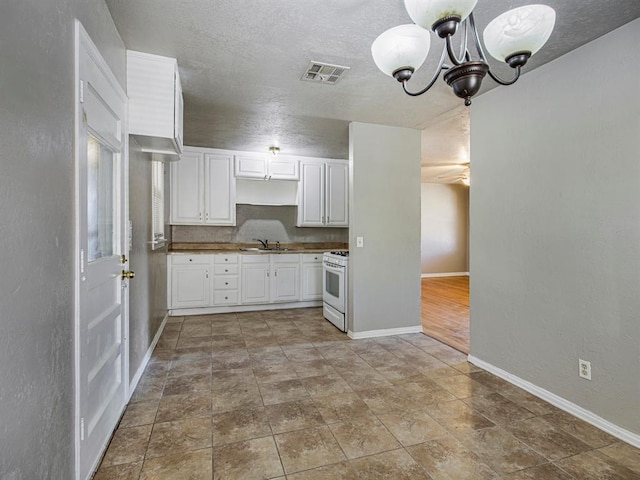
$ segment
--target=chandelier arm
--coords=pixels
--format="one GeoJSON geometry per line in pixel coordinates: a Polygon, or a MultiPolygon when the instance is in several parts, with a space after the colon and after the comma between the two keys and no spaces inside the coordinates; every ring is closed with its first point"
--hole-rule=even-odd
{"type": "Polygon", "coordinates": [[[451,35],[447,35],[445,38],[446,48],[446,50],[452,63],[456,66],[457,66],[461,65],[464,61],[464,52],[461,59],[460,60],[453,50],[452,40],[451,39],[451,35]]]}
{"type": "Polygon", "coordinates": [[[467,35],[468,28],[468,24],[466,18],[463,24],[463,40],[461,43],[459,58],[469,60],[469,54],[467,46],[468,46],[468,33],[467,35]]]}
{"type": "Polygon", "coordinates": [[[488,63],[481,43],[479,37],[474,18],[473,12],[471,12],[468,17],[467,20],[470,24],[475,45],[481,60],[486,63],[488,63]]]}
{"type": "Polygon", "coordinates": [[[446,68],[444,66],[447,50],[446,45],[443,49],[439,63],[436,71],[434,75],[428,84],[421,90],[417,92],[412,92],[407,89],[407,84],[408,80],[402,80],[402,86],[405,93],[411,96],[418,96],[423,94],[429,90],[435,83],[439,76],[441,71],[446,68]]]}
{"type": "MultiPolygon", "coordinates": [[[[479,55],[482,61],[488,65],[489,63],[485,54],[481,43],[479,37],[477,29],[475,23],[473,12],[471,12],[467,19],[470,23],[475,45],[479,55]]],[[[502,79],[491,71],[491,67],[487,72],[492,79],[497,83],[504,86],[512,85],[514,83],[519,79],[521,71],[521,66],[514,67],[514,77],[510,80],[504,80],[502,79]]]]}
{"type": "Polygon", "coordinates": [[[504,86],[512,85],[513,84],[519,79],[521,71],[521,68],[522,67],[518,66],[514,68],[515,72],[514,71],[514,76],[511,80],[507,81],[504,80],[495,74],[490,70],[487,72],[492,79],[497,83],[504,86]]]}

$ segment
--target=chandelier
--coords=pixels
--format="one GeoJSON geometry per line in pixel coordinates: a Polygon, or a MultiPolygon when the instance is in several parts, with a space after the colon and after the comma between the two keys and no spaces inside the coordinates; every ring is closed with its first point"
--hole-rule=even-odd
{"type": "Polygon", "coordinates": [[[550,36],[555,23],[555,10],[547,5],[528,5],[510,10],[498,16],[488,24],[483,33],[484,44],[492,57],[509,65],[514,70],[512,79],[504,80],[492,72],[479,37],[472,11],[478,0],[404,0],[405,8],[414,23],[397,26],[382,33],[373,43],[371,48],[373,59],[380,70],[402,83],[403,90],[410,96],[420,96],[432,87],[442,71],[446,70],[443,78],[457,96],[465,100],[465,106],[471,105],[471,97],[478,93],[483,79],[487,74],[500,85],[510,85],[518,80],[522,68],[531,56],[541,49],[550,36]],[[414,92],[408,90],[407,84],[412,75],[424,62],[429,52],[431,37],[429,30],[433,31],[444,43],[437,69],[430,81],[422,90],[414,92]],[[457,53],[452,40],[459,28],[463,29],[460,46],[457,53]],[[468,45],[469,34],[475,47],[476,59],[472,57],[468,45]],[[452,65],[445,64],[447,57],[452,65]]]}

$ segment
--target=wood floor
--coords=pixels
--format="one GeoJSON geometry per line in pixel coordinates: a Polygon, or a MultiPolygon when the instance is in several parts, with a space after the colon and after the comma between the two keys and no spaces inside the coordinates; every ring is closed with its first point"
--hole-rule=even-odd
{"type": "Polygon", "coordinates": [[[455,277],[422,278],[422,325],[424,333],[464,353],[469,353],[469,277],[465,276],[455,277]]]}

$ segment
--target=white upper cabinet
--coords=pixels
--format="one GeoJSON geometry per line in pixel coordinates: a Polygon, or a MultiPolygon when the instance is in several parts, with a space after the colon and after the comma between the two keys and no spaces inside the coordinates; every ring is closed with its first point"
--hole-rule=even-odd
{"type": "Polygon", "coordinates": [[[236,220],[235,181],[233,174],[233,156],[222,152],[216,154],[214,150],[186,147],[180,161],[171,164],[171,200],[170,223],[182,225],[235,225],[236,220]]]}
{"type": "Polygon", "coordinates": [[[176,59],[127,50],[127,90],[129,98],[129,133],[135,136],[143,151],[169,155],[177,155],[183,152],[183,98],[177,63],[176,59]]]}
{"type": "Polygon", "coordinates": [[[233,161],[231,155],[217,154],[204,154],[205,180],[205,186],[204,190],[205,198],[205,214],[204,223],[208,225],[235,225],[236,221],[235,184],[235,180],[233,177],[233,161]]]}
{"type": "Polygon", "coordinates": [[[325,166],[326,186],[325,200],[326,226],[347,227],[349,223],[348,220],[348,198],[349,170],[347,162],[328,161],[325,166]]]}
{"type": "Polygon", "coordinates": [[[171,201],[170,204],[170,224],[203,224],[203,200],[204,196],[203,191],[204,184],[203,179],[204,171],[204,165],[202,161],[203,154],[197,152],[185,151],[181,156],[181,161],[171,163],[170,178],[171,187],[170,192],[171,201]]]}
{"type": "Polygon", "coordinates": [[[299,178],[298,163],[297,159],[293,158],[274,157],[266,155],[239,154],[235,156],[235,174],[236,178],[246,178],[266,180],[290,180],[297,181],[299,178]]]}
{"type": "Polygon", "coordinates": [[[300,183],[297,227],[348,227],[348,162],[339,160],[323,161],[302,160],[301,165],[301,178],[300,183]]]}

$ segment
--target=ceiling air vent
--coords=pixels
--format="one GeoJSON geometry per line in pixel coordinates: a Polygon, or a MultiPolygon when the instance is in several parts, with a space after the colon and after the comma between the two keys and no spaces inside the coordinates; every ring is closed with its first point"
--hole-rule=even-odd
{"type": "Polygon", "coordinates": [[[350,69],[350,67],[328,64],[319,62],[311,61],[301,78],[301,80],[319,83],[323,83],[332,85],[337,83],[344,73],[350,69]]]}

